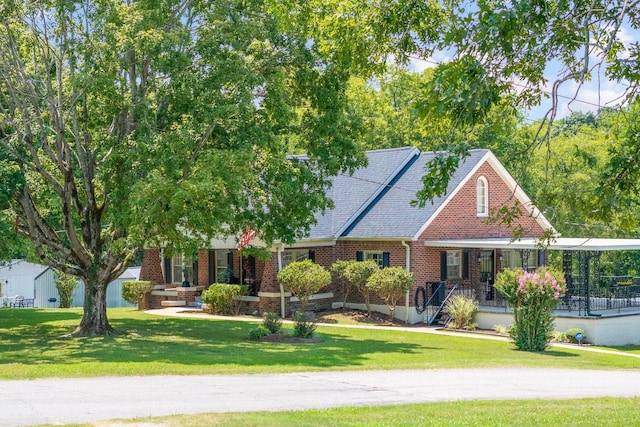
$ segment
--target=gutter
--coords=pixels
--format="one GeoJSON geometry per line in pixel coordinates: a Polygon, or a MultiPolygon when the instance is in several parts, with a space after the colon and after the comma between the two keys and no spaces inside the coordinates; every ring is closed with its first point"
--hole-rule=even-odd
{"type": "MultiPolygon", "coordinates": [[[[281,318],[284,319],[285,317],[285,295],[283,286],[280,282],[279,286],[280,290],[281,308],[281,318]]],[[[277,254],[278,268],[278,272],[282,271],[282,251],[283,253],[284,244],[281,243],[278,247],[277,254]]]]}
{"type": "MultiPolygon", "coordinates": [[[[410,272],[411,271],[410,266],[410,247],[404,240],[400,242],[405,248],[406,249],[405,260],[405,267],[408,272],[410,272]]],[[[405,301],[405,323],[409,324],[409,310],[410,290],[406,292],[405,301]]]]}

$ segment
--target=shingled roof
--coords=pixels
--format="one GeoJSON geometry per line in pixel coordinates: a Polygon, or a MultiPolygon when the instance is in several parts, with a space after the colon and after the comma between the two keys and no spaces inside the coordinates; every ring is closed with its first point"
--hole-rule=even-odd
{"type": "Polygon", "coordinates": [[[354,239],[415,239],[451,196],[486,160],[498,166],[511,183],[515,192],[528,200],[526,196],[491,152],[485,149],[470,150],[469,155],[463,160],[450,180],[445,196],[436,198],[422,208],[411,206],[411,202],[422,187],[422,179],[427,163],[441,153],[427,152],[422,153],[415,147],[367,151],[368,165],[357,170],[353,175],[343,174],[335,177],[327,194],[334,202],[334,208],[316,216],[317,224],[312,227],[308,239],[317,240],[334,240],[339,238],[354,239]]]}

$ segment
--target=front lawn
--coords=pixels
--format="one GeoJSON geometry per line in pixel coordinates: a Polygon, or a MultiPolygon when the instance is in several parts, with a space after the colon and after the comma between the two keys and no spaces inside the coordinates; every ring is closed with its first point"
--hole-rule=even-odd
{"type": "Polygon", "coordinates": [[[328,370],[467,368],[527,366],[590,369],[640,369],[637,358],[556,348],[540,353],[517,352],[511,343],[462,337],[452,337],[412,332],[320,326],[317,334],[324,342],[312,344],[292,344],[257,342],[248,339],[249,332],[257,324],[237,321],[175,318],[152,316],[129,309],[109,309],[109,318],[115,329],[131,331],[126,335],[90,338],[70,338],[62,337],[80,323],[81,310],[0,309],[0,379],[15,379],[57,377],[81,377],[115,375],[153,375],[170,374],[185,375],[288,372],[328,370]]]}
{"type": "MultiPolygon", "coordinates": [[[[638,408],[640,404],[640,398],[595,398],[590,399],[556,400],[481,401],[469,401],[385,406],[334,408],[336,409],[276,412],[222,413],[188,415],[119,421],[117,425],[151,425],[190,427],[213,426],[258,426],[262,427],[289,426],[305,427],[326,426],[344,427],[365,426],[558,426],[566,425],[583,426],[630,426],[638,424],[638,408]]],[[[96,426],[112,426],[113,422],[92,424],[96,426]]]]}

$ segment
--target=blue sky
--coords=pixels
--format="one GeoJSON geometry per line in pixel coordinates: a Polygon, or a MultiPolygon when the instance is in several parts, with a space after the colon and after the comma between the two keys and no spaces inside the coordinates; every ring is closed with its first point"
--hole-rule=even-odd
{"type": "MultiPolygon", "coordinates": [[[[559,90],[557,115],[556,119],[565,117],[576,111],[585,112],[595,112],[601,107],[612,107],[624,102],[624,96],[628,83],[611,81],[605,75],[605,70],[604,66],[593,68],[591,79],[580,88],[576,82],[569,81],[564,83],[559,90]]],[[[410,69],[420,72],[427,68],[435,67],[438,63],[445,62],[451,59],[451,53],[443,52],[438,52],[427,60],[413,59],[410,64],[410,69]]],[[[551,96],[542,99],[540,105],[524,112],[526,117],[532,121],[542,118],[552,105],[551,96]]],[[[559,63],[550,63],[546,73],[547,83],[546,92],[550,95],[553,82],[558,77],[560,69],[559,63]]],[[[619,39],[626,45],[639,40],[640,33],[623,27],[618,32],[619,39]]],[[[598,63],[600,59],[594,56],[590,61],[592,66],[598,63]]]]}

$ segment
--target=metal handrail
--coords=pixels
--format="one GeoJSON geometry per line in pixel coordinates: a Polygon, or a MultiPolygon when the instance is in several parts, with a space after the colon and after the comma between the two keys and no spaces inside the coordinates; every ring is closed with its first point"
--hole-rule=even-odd
{"type": "MultiPolygon", "coordinates": [[[[442,310],[445,306],[447,301],[458,288],[458,284],[454,284],[454,285],[447,295],[445,297],[441,303],[436,309],[431,316],[427,315],[427,323],[430,327],[434,324],[442,310]]],[[[431,301],[437,293],[435,292],[428,301],[431,301]]],[[[440,286],[444,286],[444,283],[441,283],[436,290],[440,290],[440,286]]]]}

